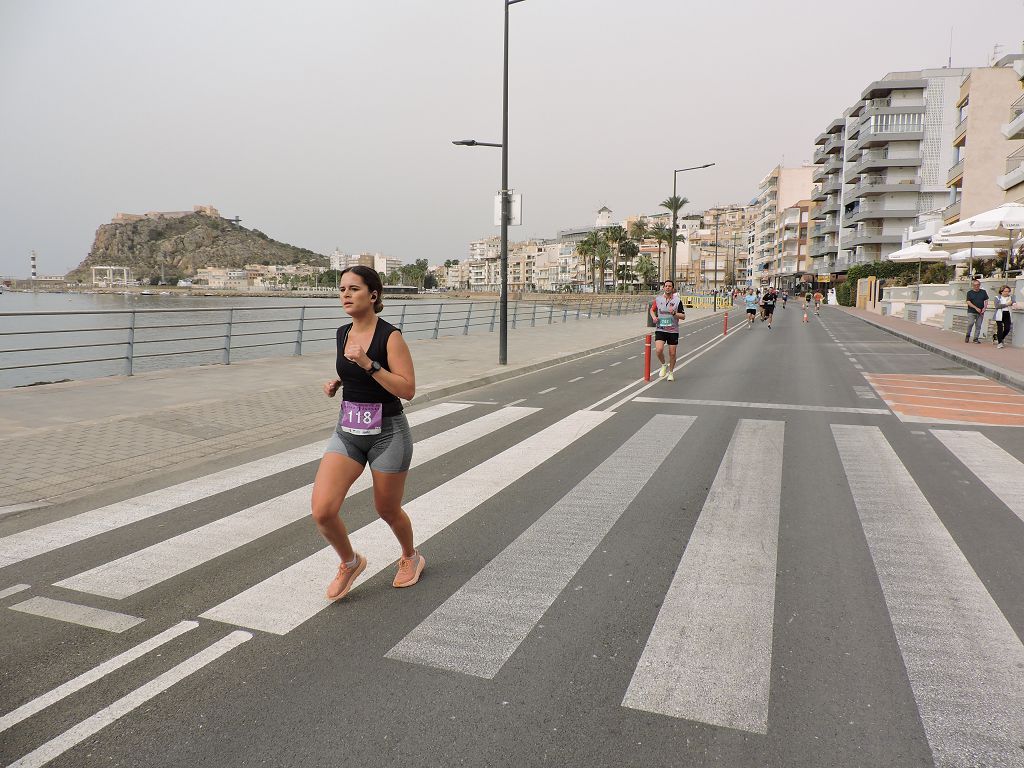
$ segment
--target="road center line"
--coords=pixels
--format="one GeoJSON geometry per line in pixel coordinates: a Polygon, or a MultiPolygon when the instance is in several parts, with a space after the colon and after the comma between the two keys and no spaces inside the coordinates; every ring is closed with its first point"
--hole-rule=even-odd
{"type": "Polygon", "coordinates": [[[890,409],[881,408],[864,408],[829,406],[730,401],[652,397],[635,397],[634,401],[640,403],[649,403],[710,406],[735,407],[762,409],[791,410],[800,411],[850,413],[872,415],[891,415],[890,409]]]}
{"type": "Polygon", "coordinates": [[[546,394],[556,390],[559,388],[557,386],[553,386],[540,391],[536,394],[541,395],[546,394]]]}
{"type": "Polygon", "coordinates": [[[582,380],[586,377],[582,376],[580,376],[572,379],[570,379],[568,383],[574,383],[582,380]]]}

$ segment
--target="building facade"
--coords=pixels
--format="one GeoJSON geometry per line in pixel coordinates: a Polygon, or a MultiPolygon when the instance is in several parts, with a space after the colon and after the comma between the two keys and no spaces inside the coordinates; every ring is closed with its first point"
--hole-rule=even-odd
{"type": "Polygon", "coordinates": [[[785,280],[790,280],[799,270],[796,259],[799,252],[801,230],[803,234],[803,253],[807,253],[807,228],[799,229],[800,216],[795,227],[789,227],[798,234],[797,241],[787,237],[786,215],[787,209],[798,208],[804,202],[809,212],[815,171],[814,166],[784,167],[780,165],[772,169],[760,182],[754,204],[754,227],[755,231],[754,252],[751,258],[750,271],[753,284],[782,286],[785,280]]]}

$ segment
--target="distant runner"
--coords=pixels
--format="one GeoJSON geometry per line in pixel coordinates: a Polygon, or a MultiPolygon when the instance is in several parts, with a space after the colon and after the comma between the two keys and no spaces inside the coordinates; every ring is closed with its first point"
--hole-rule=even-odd
{"type": "Polygon", "coordinates": [[[676,360],[679,332],[679,321],[685,318],[685,312],[682,306],[682,300],[675,292],[673,280],[665,280],[663,284],[663,294],[658,295],[651,307],[650,314],[656,326],[655,338],[656,342],[656,353],[661,365],[658,378],[666,378],[670,381],[674,381],[674,369],[676,360]],[[669,348],[669,360],[666,365],[664,353],[664,348],[667,343],[669,348]]]}
{"type": "Polygon", "coordinates": [[[777,298],[775,290],[770,288],[763,298],[763,306],[768,328],[771,330],[773,314],[777,298]]]}
{"type": "Polygon", "coordinates": [[[748,288],[746,293],[743,298],[748,322],[748,328],[753,326],[759,303],[758,297],[755,293],[753,288],[748,288]]]}
{"type": "Polygon", "coordinates": [[[809,315],[811,310],[811,306],[812,296],[810,292],[805,293],[805,301],[802,322],[809,323],[809,315]]]}
{"type": "Polygon", "coordinates": [[[788,290],[784,290],[781,295],[783,309],[786,309],[786,304],[789,297],[788,290]]]}
{"type": "Polygon", "coordinates": [[[816,291],[813,296],[815,310],[815,314],[818,315],[821,302],[824,298],[820,291],[816,291]]]}

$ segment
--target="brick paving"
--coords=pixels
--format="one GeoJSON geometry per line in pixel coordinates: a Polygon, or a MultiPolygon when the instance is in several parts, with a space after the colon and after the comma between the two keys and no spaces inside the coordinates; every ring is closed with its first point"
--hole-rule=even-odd
{"type": "MultiPolygon", "coordinates": [[[[320,385],[334,374],[334,354],[147,372],[133,377],[114,377],[0,391],[0,515],[20,507],[65,502],[115,485],[154,476],[206,460],[218,459],[291,438],[327,436],[333,425],[337,405],[323,396],[320,385]]],[[[635,338],[639,347],[645,327],[642,314],[577,320],[534,327],[520,327],[509,332],[509,366],[497,367],[497,334],[410,341],[417,372],[417,403],[462,391],[635,338]]],[[[691,322],[712,313],[708,310],[691,310],[691,322]]]]}

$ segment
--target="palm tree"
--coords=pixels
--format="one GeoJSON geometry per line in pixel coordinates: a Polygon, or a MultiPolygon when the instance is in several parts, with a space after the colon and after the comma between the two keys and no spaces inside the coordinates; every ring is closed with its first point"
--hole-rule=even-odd
{"type": "Polygon", "coordinates": [[[609,245],[611,250],[613,287],[613,292],[617,292],[618,288],[617,282],[619,277],[617,276],[620,257],[620,247],[627,239],[627,233],[620,225],[614,225],[606,228],[604,235],[606,241],[609,245]]]}
{"type": "MultiPolygon", "coordinates": [[[[635,271],[632,265],[633,261],[639,253],[639,247],[634,240],[628,239],[619,245],[620,256],[627,260],[620,266],[628,268],[626,271],[630,274],[629,282],[635,281],[635,271]]],[[[617,267],[616,271],[620,271],[617,267]]]]}
{"type": "MultiPolygon", "coordinates": [[[[672,213],[672,225],[670,229],[670,238],[672,234],[671,228],[677,230],[677,217],[680,210],[689,203],[688,199],[677,195],[666,198],[659,206],[665,208],[672,213]]],[[[669,279],[675,280],[676,276],[672,274],[669,279]]],[[[670,252],[670,264],[674,255],[670,252]]],[[[671,268],[675,268],[676,265],[673,264],[671,268]]]]}
{"type": "Polygon", "coordinates": [[[634,270],[643,282],[645,286],[650,286],[654,281],[659,271],[648,254],[643,254],[637,260],[634,265],[634,270]]]}
{"type": "Polygon", "coordinates": [[[659,277],[664,274],[662,255],[662,245],[670,243],[671,237],[669,228],[659,223],[650,229],[650,234],[658,242],[658,263],[657,265],[659,277]]]}
{"type": "Polygon", "coordinates": [[[605,279],[605,274],[612,265],[612,250],[609,244],[604,238],[600,238],[595,250],[594,258],[595,286],[597,292],[601,292],[604,287],[605,279]]]}
{"type": "Polygon", "coordinates": [[[578,262],[582,263],[584,267],[584,279],[589,282],[588,273],[588,268],[593,268],[594,259],[600,239],[599,233],[596,231],[587,235],[584,239],[577,243],[575,251],[578,257],[578,262]]]}

